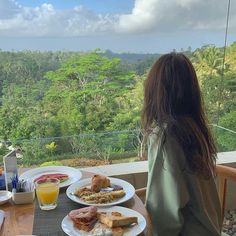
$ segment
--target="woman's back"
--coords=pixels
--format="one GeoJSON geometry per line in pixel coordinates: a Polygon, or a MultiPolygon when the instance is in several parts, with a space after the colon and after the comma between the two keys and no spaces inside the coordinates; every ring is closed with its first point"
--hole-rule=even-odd
{"type": "Polygon", "coordinates": [[[216,236],[220,235],[221,227],[221,214],[219,201],[215,183],[214,181],[216,157],[217,152],[211,132],[209,128],[203,105],[203,101],[196,73],[191,62],[184,54],[178,53],[170,53],[162,56],[155,62],[150,71],[144,85],[144,104],[142,120],[144,129],[147,136],[151,133],[150,138],[148,158],[149,162],[149,169],[147,199],[147,207],[152,219],[154,231],[154,235],[163,236],[181,235],[188,236],[216,236]],[[160,131],[156,134],[153,132],[156,128],[160,131]]]}
{"type": "Polygon", "coordinates": [[[213,175],[207,179],[193,173],[188,166],[188,164],[183,151],[181,147],[172,135],[165,132],[150,134],[149,153],[148,151],[149,163],[149,170],[147,196],[146,205],[152,220],[153,226],[153,235],[164,236],[180,235],[187,236],[216,236],[220,235],[222,223],[220,205],[213,175]]]}

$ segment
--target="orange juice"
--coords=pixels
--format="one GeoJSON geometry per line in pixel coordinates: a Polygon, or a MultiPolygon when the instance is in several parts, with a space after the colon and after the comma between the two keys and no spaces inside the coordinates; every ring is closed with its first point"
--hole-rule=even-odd
{"type": "Polygon", "coordinates": [[[56,202],[58,197],[59,192],[59,188],[53,183],[49,182],[45,182],[45,183],[40,184],[36,190],[38,198],[42,205],[43,204],[52,204],[56,202]]]}
{"type": "Polygon", "coordinates": [[[39,204],[40,208],[43,210],[51,210],[57,207],[57,200],[59,192],[59,185],[60,181],[57,179],[46,179],[44,180],[40,180],[36,182],[36,191],[39,204]]]}

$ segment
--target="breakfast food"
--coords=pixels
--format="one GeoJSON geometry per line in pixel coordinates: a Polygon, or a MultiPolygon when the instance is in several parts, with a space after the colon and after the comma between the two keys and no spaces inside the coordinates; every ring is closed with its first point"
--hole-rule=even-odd
{"type": "Polygon", "coordinates": [[[90,188],[85,187],[77,189],[75,193],[73,193],[77,196],[83,198],[81,197],[92,195],[90,194],[94,194],[94,193],[90,188]]]}
{"type": "Polygon", "coordinates": [[[84,187],[76,189],[76,191],[72,194],[78,197],[83,201],[90,204],[104,204],[112,202],[116,200],[125,196],[125,192],[122,187],[117,185],[113,185],[110,183],[110,179],[105,176],[99,175],[94,175],[92,178],[91,183],[91,187],[89,186],[84,187]]]}
{"type": "Polygon", "coordinates": [[[117,190],[119,191],[105,192],[93,193],[88,195],[82,196],[81,199],[86,202],[89,203],[107,203],[111,202],[117,199],[121,198],[126,195],[125,194],[124,190],[117,190]]]}
{"type": "Polygon", "coordinates": [[[92,235],[101,236],[123,236],[124,232],[124,229],[122,227],[110,228],[106,225],[99,222],[97,223],[96,223],[94,227],[89,233],[90,236],[92,235]]]}
{"type": "Polygon", "coordinates": [[[112,228],[112,236],[123,236],[124,232],[124,229],[121,227],[114,227],[116,228],[112,228]]]}
{"type": "Polygon", "coordinates": [[[89,206],[91,207],[87,207],[75,210],[72,210],[68,215],[73,222],[75,227],[76,227],[80,230],[82,230],[88,232],[93,229],[94,226],[97,221],[97,208],[93,206],[89,206]]]}
{"type": "Polygon", "coordinates": [[[91,190],[95,192],[99,192],[102,188],[105,188],[110,187],[110,180],[105,176],[99,175],[95,175],[92,177],[91,190]]]}
{"type": "Polygon", "coordinates": [[[39,180],[43,180],[41,181],[52,178],[56,178],[59,179],[60,183],[61,183],[69,179],[69,176],[66,174],[59,173],[55,173],[53,174],[44,174],[35,179],[34,178],[34,182],[38,181],[39,180]]]}
{"type": "Polygon", "coordinates": [[[119,212],[108,212],[110,211],[104,212],[99,212],[95,206],[89,206],[91,207],[80,208],[82,209],[73,210],[68,214],[69,218],[73,221],[74,227],[80,230],[81,235],[85,235],[94,236],[92,235],[101,236],[123,236],[127,228],[132,226],[138,222],[137,217],[124,216],[119,212]]]}
{"type": "Polygon", "coordinates": [[[117,212],[113,212],[109,213],[105,212],[98,212],[97,215],[99,221],[104,224],[111,228],[118,227],[128,226],[132,224],[137,223],[137,217],[127,217],[122,215],[121,213],[117,212]]]}

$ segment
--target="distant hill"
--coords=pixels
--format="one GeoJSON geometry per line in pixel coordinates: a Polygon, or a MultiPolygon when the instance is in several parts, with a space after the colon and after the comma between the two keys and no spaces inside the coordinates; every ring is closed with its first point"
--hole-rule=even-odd
{"type": "Polygon", "coordinates": [[[136,71],[137,74],[141,75],[145,73],[152,65],[162,54],[154,54],[146,53],[148,54],[134,53],[115,53],[109,50],[106,50],[103,54],[104,56],[112,59],[113,58],[117,58],[121,59],[122,66],[128,70],[132,70],[136,71]]]}
{"type": "Polygon", "coordinates": [[[155,59],[159,58],[162,54],[154,54],[146,53],[148,54],[134,53],[115,53],[110,50],[106,50],[103,55],[109,58],[120,58],[122,62],[126,63],[135,64],[148,59],[155,59]]]}
{"type": "MultiPolygon", "coordinates": [[[[129,70],[134,70],[137,74],[142,75],[146,73],[151,67],[156,60],[163,54],[157,53],[152,53],[154,54],[148,53],[125,53],[127,52],[121,53],[115,53],[110,50],[106,50],[103,54],[104,56],[112,59],[113,58],[119,58],[121,59],[121,63],[123,67],[124,68],[128,71],[129,70]]],[[[191,48],[189,47],[185,52],[183,49],[180,51],[189,57],[193,56],[192,55],[191,48]]],[[[174,50],[172,50],[176,52],[178,51],[174,50]]]]}

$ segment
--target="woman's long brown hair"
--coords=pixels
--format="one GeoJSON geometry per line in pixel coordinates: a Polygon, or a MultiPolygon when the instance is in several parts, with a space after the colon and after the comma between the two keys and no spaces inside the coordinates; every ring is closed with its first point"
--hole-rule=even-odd
{"type": "Polygon", "coordinates": [[[144,86],[144,105],[142,118],[143,127],[147,134],[153,127],[157,126],[162,130],[166,130],[165,126],[173,135],[182,148],[186,157],[190,169],[194,172],[207,177],[211,175],[215,170],[216,156],[216,148],[210,129],[208,128],[207,121],[203,107],[203,102],[197,78],[196,73],[191,62],[184,54],[178,53],[172,53],[161,56],[152,67],[146,80],[144,86]]]}

